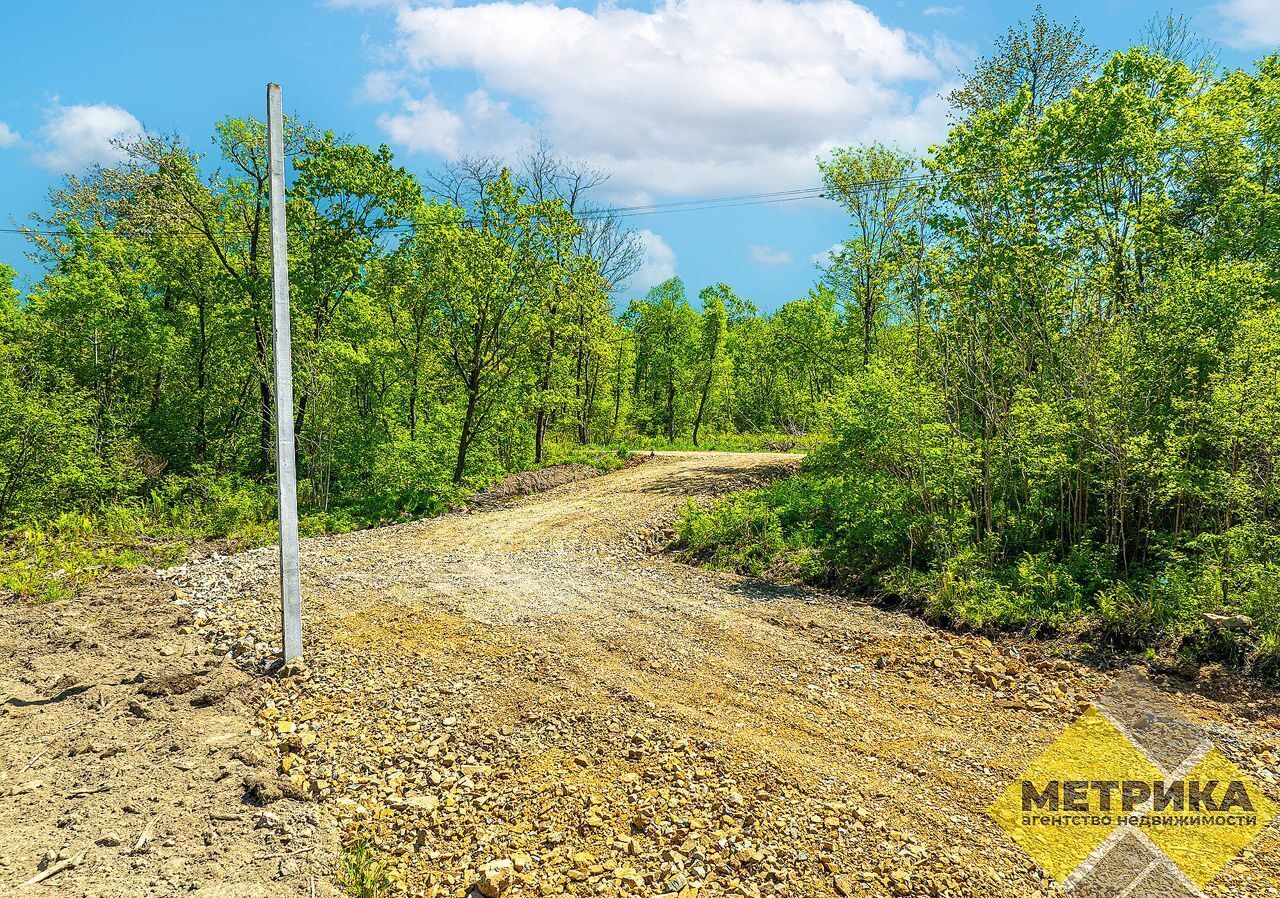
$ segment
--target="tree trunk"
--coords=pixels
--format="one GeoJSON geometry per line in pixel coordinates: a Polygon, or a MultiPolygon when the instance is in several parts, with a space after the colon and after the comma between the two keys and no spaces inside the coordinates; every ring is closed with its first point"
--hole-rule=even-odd
{"type": "Polygon", "coordinates": [[[544,444],[548,418],[547,409],[543,406],[537,409],[535,432],[535,463],[542,464],[544,457],[544,444]]]}
{"type": "Polygon", "coordinates": [[[715,366],[718,359],[719,339],[717,338],[713,344],[708,363],[707,372],[700,396],[693,429],[693,443],[696,448],[698,444],[698,438],[706,404],[714,377],[715,366]]]}
{"type": "Polygon", "coordinates": [[[669,441],[674,441],[675,429],[674,404],[676,392],[674,378],[668,382],[667,401],[667,436],[669,441]]]}
{"type": "Polygon", "coordinates": [[[462,427],[453,481],[454,484],[460,484],[464,477],[467,453],[471,442],[474,437],[473,428],[478,395],[477,390],[470,390],[467,407],[462,427]]]}
{"type": "Polygon", "coordinates": [[[417,409],[418,391],[419,389],[416,363],[414,373],[412,380],[411,389],[408,406],[408,418],[410,441],[416,443],[416,431],[417,409]]]}
{"type": "Polygon", "coordinates": [[[207,300],[201,295],[197,297],[199,347],[196,358],[197,414],[196,432],[197,440],[197,454],[200,461],[206,461],[208,448],[207,427],[207,362],[209,351],[207,335],[207,300]]]}
{"type": "Polygon", "coordinates": [[[259,411],[259,458],[258,463],[260,478],[266,478],[270,476],[273,447],[272,419],[273,413],[273,401],[270,384],[266,378],[259,377],[260,394],[259,411]]]}
{"type": "MultiPolygon", "coordinates": [[[[539,406],[536,413],[535,438],[535,463],[542,464],[544,457],[545,438],[549,417],[546,403],[545,394],[551,384],[554,360],[556,332],[553,326],[548,333],[548,348],[545,360],[543,373],[539,381],[539,406]]],[[[555,315],[553,307],[551,314],[555,315]]]]}

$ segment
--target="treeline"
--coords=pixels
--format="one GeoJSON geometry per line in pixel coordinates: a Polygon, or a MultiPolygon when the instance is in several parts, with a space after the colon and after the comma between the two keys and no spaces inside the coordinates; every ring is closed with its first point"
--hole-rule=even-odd
{"type": "Polygon", "coordinates": [[[803,577],[839,580],[857,591],[922,607],[932,616],[965,625],[1061,629],[1083,617],[1106,637],[1128,645],[1164,641],[1187,651],[1230,652],[1258,664],[1280,664],[1280,303],[1280,56],[1270,55],[1248,71],[1217,71],[1176,21],[1143,45],[1101,60],[1076,26],[1057,26],[1041,15],[1011,30],[951,97],[954,125],[923,163],[878,144],[838,150],[820,163],[825,186],[849,213],[853,232],[827,270],[827,288],[839,297],[836,318],[807,338],[807,351],[830,361],[838,385],[830,444],[810,458],[808,474],[709,511],[690,510],[682,533],[690,549],[751,570],[779,566],[803,577]]]}
{"type": "MultiPolygon", "coordinates": [[[[698,312],[675,279],[617,310],[618,290],[642,262],[641,246],[616,213],[593,200],[605,177],[538,147],[512,168],[485,158],[454,163],[420,184],[391,154],[290,122],[287,140],[293,175],[287,194],[300,501],[311,515],[342,512],[363,521],[437,510],[463,490],[511,470],[537,465],[575,445],[608,444],[648,435],[697,442],[711,432],[809,429],[831,378],[804,356],[803,312],[766,320],[724,284],[703,290],[698,312]]],[[[0,267],[0,526],[47,520],[70,510],[96,511],[123,502],[198,502],[234,519],[270,519],[274,424],[266,144],[262,123],[232,119],[217,125],[218,159],[203,159],[177,138],[149,134],[122,146],[126,162],[67,179],[26,233],[47,274],[22,298],[12,288],[13,270],[0,267]]],[[[815,301],[828,316],[835,298],[824,292],[815,301]]]]}

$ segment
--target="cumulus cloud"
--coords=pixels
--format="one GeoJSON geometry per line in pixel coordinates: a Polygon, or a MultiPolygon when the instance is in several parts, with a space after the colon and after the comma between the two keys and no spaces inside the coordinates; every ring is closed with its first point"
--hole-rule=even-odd
{"type": "Polygon", "coordinates": [[[1228,0],[1215,8],[1222,20],[1225,42],[1239,48],[1273,47],[1280,44],[1280,5],[1273,0],[1228,0]]]}
{"type": "Polygon", "coordinates": [[[0,149],[15,147],[22,143],[21,135],[4,122],[0,122],[0,149]]]}
{"type": "Polygon", "coordinates": [[[766,245],[753,244],[748,246],[748,253],[751,260],[755,263],[770,266],[779,266],[788,264],[794,260],[791,253],[782,250],[778,250],[766,245]]]}
{"type": "Polygon", "coordinates": [[[388,103],[394,100],[408,98],[400,84],[396,73],[384,70],[376,70],[366,74],[359,89],[355,92],[355,99],[360,102],[379,104],[388,103]]]}
{"type": "Polygon", "coordinates": [[[397,48],[404,71],[418,77],[443,71],[467,72],[480,87],[458,103],[437,92],[404,97],[380,122],[392,140],[411,151],[493,153],[492,140],[511,146],[537,129],[562,150],[614,173],[617,189],[689,194],[760,184],[802,184],[814,180],[813,158],[838,145],[870,137],[919,147],[940,135],[946,119],[930,99],[945,87],[943,72],[953,70],[957,50],[940,38],[924,38],[884,24],[871,11],[848,0],[661,0],[649,11],[605,3],[587,10],[539,2],[489,2],[465,6],[403,5],[397,13],[397,48]],[[440,136],[421,136],[427,123],[441,130],[440,136]]]}
{"type": "Polygon", "coordinates": [[[467,96],[461,108],[456,110],[449,108],[432,93],[421,99],[406,97],[398,114],[384,113],[378,117],[378,123],[391,140],[411,152],[433,152],[449,159],[468,153],[509,157],[530,142],[533,133],[532,128],[512,115],[507,102],[496,100],[483,90],[475,90],[467,96]]]}
{"type": "Polygon", "coordinates": [[[645,291],[654,286],[676,276],[677,257],[674,251],[666,242],[663,237],[649,229],[642,229],[637,233],[644,250],[644,260],[640,268],[630,280],[630,286],[637,291],[645,291]]]}
{"type": "Polygon", "coordinates": [[[40,146],[32,156],[39,165],[56,172],[78,172],[93,163],[109,164],[123,157],[121,151],[112,144],[113,140],[133,136],[143,132],[142,124],[132,114],[120,107],[104,103],[63,106],[56,105],[47,111],[47,120],[39,130],[40,146]]]}
{"type": "Polygon", "coordinates": [[[810,260],[814,265],[825,268],[830,265],[837,255],[843,248],[843,243],[835,243],[826,249],[811,255],[810,260]]]}

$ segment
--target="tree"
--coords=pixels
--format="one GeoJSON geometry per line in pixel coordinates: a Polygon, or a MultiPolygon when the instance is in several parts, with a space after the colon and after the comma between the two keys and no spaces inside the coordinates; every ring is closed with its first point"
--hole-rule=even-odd
{"type": "Polygon", "coordinates": [[[683,283],[679,278],[672,278],[652,288],[643,300],[631,304],[624,318],[635,339],[634,390],[648,429],[652,432],[664,433],[668,440],[674,439],[682,417],[685,388],[688,382],[688,361],[693,351],[697,314],[688,304],[683,283]]]}
{"type": "Polygon", "coordinates": [[[491,422],[493,414],[517,373],[528,342],[537,297],[545,296],[562,276],[561,261],[570,255],[569,244],[576,235],[576,224],[561,203],[549,202],[527,203],[507,171],[503,171],[478,194],[474,209],[477,217],[471,227],[462,227],[462,211],[456,207],[433,207],[417,227],[414,244],[433,272],[429,288],[437,298],[437,343],[464,396],[453,482],[463,482],[469,450],[491,422]]]}
{"type": "Polygon", "coordinates": [[[350,335],[334,332],[361,321],[367,311],[348,307],[363,302],[374,262],[385,255],[394,230],[409,222],[422,204],[421,190],[407,170],[395,166],[389,148],[348,144],[329,132],[304,136],[301,152],[294,159],[295,180],[289,193],[289,217],[297,234],[290,242],[290,299],[299,320],[294,338],[295,382],[298,395],[294,424],[295,436],[302,442],[308,409],[328,392],[322,384],[332,371],[332,356],[350,342],[350,335]]]}
{"type": "Polygon", "coordinates": [[[828,283],[848,298],[860,322],[860,347],[864,365],[869,362],[876,331],[884,323],[883,315],[893,299],[893,282],[903,262],[903,247],[910,225],[914,223],[920,195],[911,177],[916,165],[908,156],[878,144],[850,149],[837,149],[825,160],[820,160],[819,167],[827,193],[851,215],[855,235],[844,243],[828,269],[828,283]]]}
{"type": "Polygon", "coordinates": [[[1176,63],[1181,63],[1193,70],[1207,69],[1213,66],[1214,54],[1210,42],[1194,33],[1189,16],[1170,13],[1163,15],[1155,15],[1144,26],[1140,35],[1140,43],[1155,55],[1176,63]]]}
{"type": "Polygon", "coordinates": [[[947,95],[951,105],[962,118],[981,111],[992,111],[1010,102],[1025,88],[1029,95],[1024,111],[1033,120],[1038,120],[1048,106],[1065,98],[1090,75],[1098,55],[1097,48],[1085,39],[1083,29],[1077,19],[1068,26],[1049,20],[1038,4],[1030,22],[1020,21],[995,40],[993,54],[978,60],[973,72],[962,75],[961,86],[947,95]]]}
{"type": "Polygon", "coordinates": [[[701,290],[702,312],[699,323],[698,350],[701,386],[693,425],[692,438],[694,445],[698,445],[699,434],[708,406],[708,400],[725,376],[727,354],[725,350],[728,328],[728,306],[734,299],[732,291],[726,284],[719,284],[701,290]]]}

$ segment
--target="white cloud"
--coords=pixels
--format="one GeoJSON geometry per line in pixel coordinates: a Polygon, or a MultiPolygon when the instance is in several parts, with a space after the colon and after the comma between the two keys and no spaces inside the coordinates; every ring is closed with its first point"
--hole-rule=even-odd
{"type": "Polygon", "coordinates": [[[460,116],[442,105],[434,95],[430,94],[423,100],[409,98],[404,102],[401,113],[393,115],[385,113],[379,116],[378,124],[387,133],[391,140],[412,152],[423,151],[434,152],[447,156],[456,155],[460,149],[459,139],[465,128],[460,116]]]}
{"type": "Polygon", "coordinates": [[[1223,20],[1224,42],[1239,48],[1272,47],[1280,44],[1280,5],[1273,0],[1228,0],[1214,8],[1223,20]]]}
{"type": "Polygon", "coordinates": [[[778,250],[766,245],[753,244],[748,246],[748,253],[751,260],[758,264],[773,266],[779,266],[788,264],[794,260],[791,253],[782,250],[778,250]]]}
{"type": "Polygon", "coordinates": [[[11,128],[6,122],[0,122],[0,149],[15,147],[22,143],[22,139],[19,133],[11,128]]]}
{"type": "Polygon", "coordinates": [[[660,235],[648,229],[642,229],[637,233],[644,249],[644,262],[630,281],[630,286],[637,291],[645,291],[654,286],[676,276],[677,257],[674,251],[660,235]]]}
{"type": "Polygon", "coordinates": [[[456,111],[447,107],[431,92],[422,100],[406,97],[398,114],[383,113],[376,121],[394,142],[411,152],[432,152],[448,158],[470,153],[508,157],[529,143],[533,133],[531,128],[511,114],[508,102],[496,101],[484,90],[475,90],[468,95],[461,109],[456,111]]]}
{"type": "Polygon", "coordinates": [[[927,16],[950,15],[957,15],[964,12],[964,6],[959,5],[953,6],[945,6],[937,5],[928,7],[923,10],[923,15],[927,16]]]}
{"type": "Polygon", "coordinates": [[[834,243],[828,248],[810,256],[810,261],[815,265],[821,267],[828,267],[843,247],[843,243],[834,243]]]}
{"type": "Polygon", "coordinates": [[[389,103],[394,100],[408,98],[400,84],[396,73],[383,70],[376,70],[366,74],[359,89],[355,92],[355,99],[360,102],[379,104],[389,103]]]}
{"type": "Polygon", "coordinates": [[[870,138],[922,147],[943,133],[945,117],[931,99],[940,89],[958,51],[942,38],[923,38],[882,23],[870,10],[846,0],[659,0],[651,11],[628,9],[606,2],[588,10],[530,1],[489,2],[467,6],[403,5],[397,15],[398,47],[404,69],[415,77],[452,70],[469,73],[481,86],[458,105],[438,91],[406,99],[379,120],[392,140],[410,151],[494,153],[491,139],[512,147],[537,130],[563,151],[613,172],[615,189],[698,194],[725,188],[806,184],[814,181],[814,158],[838,145],[870,138]],[[421,136],[426,123],[440,129],[441,136],[421,136]],[[473,102],[478,92],[488,105],[473,102]]]}
{"type": "Polygon", "coordinates": [[[112,144],[112,140],[140,134],[143,130],[141,122],[123,108],[104,103],[89,105],[53,106],[47,113],[47,121],[39,131],[41,145],[32,156],[39,165],[56,172],[78,172],[93,162],[109,164],[122,158],[124,154],[112,144]]]}

